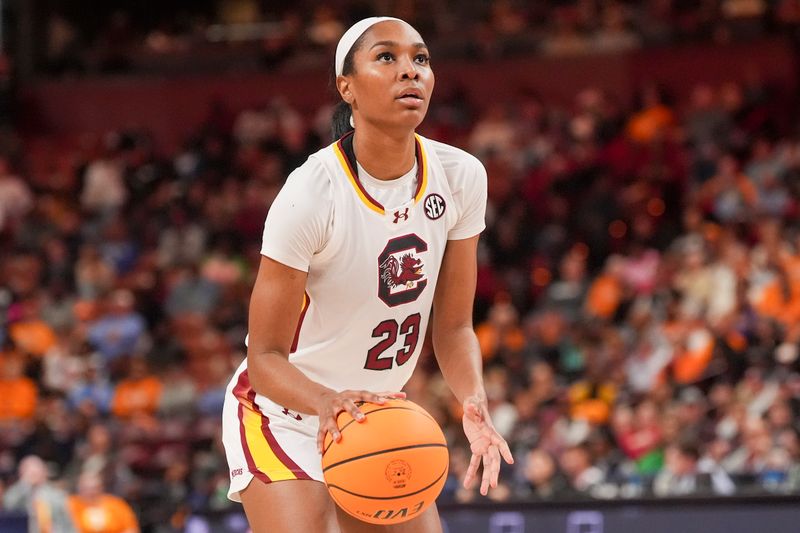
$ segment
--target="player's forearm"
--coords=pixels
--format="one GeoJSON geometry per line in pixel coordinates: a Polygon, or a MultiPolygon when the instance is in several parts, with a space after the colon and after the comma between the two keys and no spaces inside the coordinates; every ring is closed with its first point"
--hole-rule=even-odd
{"type": "Polygon", "coordinates": [[[318,405],[318,400],[323,394],[331,392],[331,390],[310,379],[294,365],[284,355],[274,352],[248,353],[248,373],[252,387],[255,391],[282,406],[293,411],[306,414],[317,415],[318,405]]]}
{"type": "Polygon", "coordinates": [[[482,375],[482,362],[479,345],[473,329],[467,326],[457,328],[440,330],[433,333],[433,346],[440,369],[447,383],[459,401],[463,402],[465,398],[474,395],[485,397],[482,375]]]}

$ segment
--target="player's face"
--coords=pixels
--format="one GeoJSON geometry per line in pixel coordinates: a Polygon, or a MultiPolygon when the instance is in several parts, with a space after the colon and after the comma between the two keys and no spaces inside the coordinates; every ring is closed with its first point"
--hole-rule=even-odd
{"type": "Polygon", "coordinates": [[[355,73],[348,77],[351,102],[356,122],[367,121],[377,125],[393,129],[415,129],[425,117],[434,85],[434,77],[430,63],[429,52],[420,35],[409,25],[394,21],[386,21],[374,25],[365,34],[360,47],[354,54],[355,73]]]}

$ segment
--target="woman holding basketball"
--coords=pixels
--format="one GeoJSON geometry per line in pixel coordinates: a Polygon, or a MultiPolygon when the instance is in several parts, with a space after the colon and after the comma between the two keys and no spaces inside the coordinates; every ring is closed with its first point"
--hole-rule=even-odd
{"type": "Polygon", "coordinates": [[[382,403],[388,398],[403,398],[400,391],[414,370],[430,317],[435,353],[445,379],[464,407],[463,427],[473,455],[464,485],[473,485],[482,464],[481,493],[496,485],[501,461],[513,462],[508,446],[493,427],[487,409],[478,344],[472,326],[478,235],[485,228],[486,174],[481,162],[463,151],[414,134],[426,113],[435,82],[427,48],[417,31],[402,20],[384,17],[360,20],[343,35],[336,50],[336,84],[343,101],[334,119],[335,143],[314,154],[291,174],[271,208],[265,224],[261,262],[250,303],[248,355],[230,382],[223,418],[223,437],[231,473],[230,498],[242,502],[254,532],[439,532],[441,528],[435,504],[403,525],[377,526],[363,523],[336,508],[323,482],[320,455],[325,435],[340,438],[335,416],[344,411],[363,421],[356,402],[382,403]]]}

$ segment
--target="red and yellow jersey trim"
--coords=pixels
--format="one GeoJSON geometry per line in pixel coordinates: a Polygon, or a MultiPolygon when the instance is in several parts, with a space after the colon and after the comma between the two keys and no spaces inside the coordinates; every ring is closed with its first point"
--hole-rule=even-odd
{"type": "Polygon", "coordinates": [[[306,314],[310,305],[311,300],[309,295],[307,291],[304,294],[301,310],[292,344],[290,349],[290,353],[294,353],[297,349],[300,333],[303,323],[306,314]]]}
{"type": "Polygon", "coordinates": [[[310,480],[310,476],[288,455],[278,442],[270,428],[270,419],[264,414],[256,403],[256,394],[250,383],[248,371],[244,369],[241,373],[233,390],[233,394],[239,401],[238,410],[240,437],[242,446],[249,472],[264,483],[293,479],[310,480]]]}
{"type": "Polygon", "coordinates": [[[427,155],[425,151],[419,135],[415,134],[416,146],[416,154],[418,166],[418,175],[417,188],[414,197],[415,204],[422,199],[427,188],[428,176],[428,168],[427,155]]]}
{"type": "MultiPolygon", "coordinates": [[[[383,215],[385,214],[385,208],[376,200],[370,195],[358,178],[356,170],[354,157],[348,157],[348,151],[344,145],[344,141],[353,133],[350,133],[342,138],[333,145],[334,152],[348,180],[359,198],[368,208],[377,213],[383,215]]],[[[415,134],[415,153],[417,161],[417,187],[414,194],[414,200],[415,204],[422,199],[427,188],[428,178],[428,174],[427,155],[425,151],[419,135],[415,134]]],[[[353,139],[349,139],[351,143],[353,139]]]]}
{"type": "Polygon", "coordinates": [[[383,206],[369,194],[358,179],[357,174],[350,161],[345,155],[342,145],[342,140],[339,140],[334,146],[334,150],[339,161],[348,179],[358,196],[365,205],[372,210],[382,215],[386,213],[383,206]]]}

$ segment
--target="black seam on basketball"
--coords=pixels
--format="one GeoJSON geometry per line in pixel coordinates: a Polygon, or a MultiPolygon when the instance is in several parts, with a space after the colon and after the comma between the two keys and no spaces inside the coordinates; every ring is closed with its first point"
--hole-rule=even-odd
{"type": "Polygon", "coordinates": [[[346,459],[330,465],[323,469],[323,473],[333,468],[347,463],[365,458],[379,455],[387,453],[406,450],[410,449],[423,448],[438,447],[447,448],[447,444],[431,443],[427,443],[425,444],[410,445],[401,447],[386,449],[361,455],[346,459]]]}
{"type": "Polygon", "coordinates": [[[445,467],[444,471],[432,482],[428,485],[416,491],[411,493],[386,497],[381,497],[364,495],[350,491],[336,485],[328,484],[328,489],[333,488],[357,497],[374,500],[392,500],[400,498],[403,498],[415,495],[425,491],[439,482],[448,471],[448,467],[445,467]]]}
{"type": "MultiPolygon", "coordinates": [[[[373,413],[384,410],[391,410],[395,409],[402,410],[410,410],[426,416],[434,422],[438,424],[434,418],[428,414],[424,413],[417,409],[401,406],[386,406],[368,412],[365,416],[367,416],[373,413]]],[[[354,419],[347,423],[339,429],[341,434],[345,428],[358,421],[354,419]]],[[[322,458],[334,442],[335,442],[332,438],[331,441],[324,449],[322,453],[322,458]]],[[[372,403],[370,402],[357,402],[356,404],[357,406],[362,405],[366,403],[372,403]]]]}

